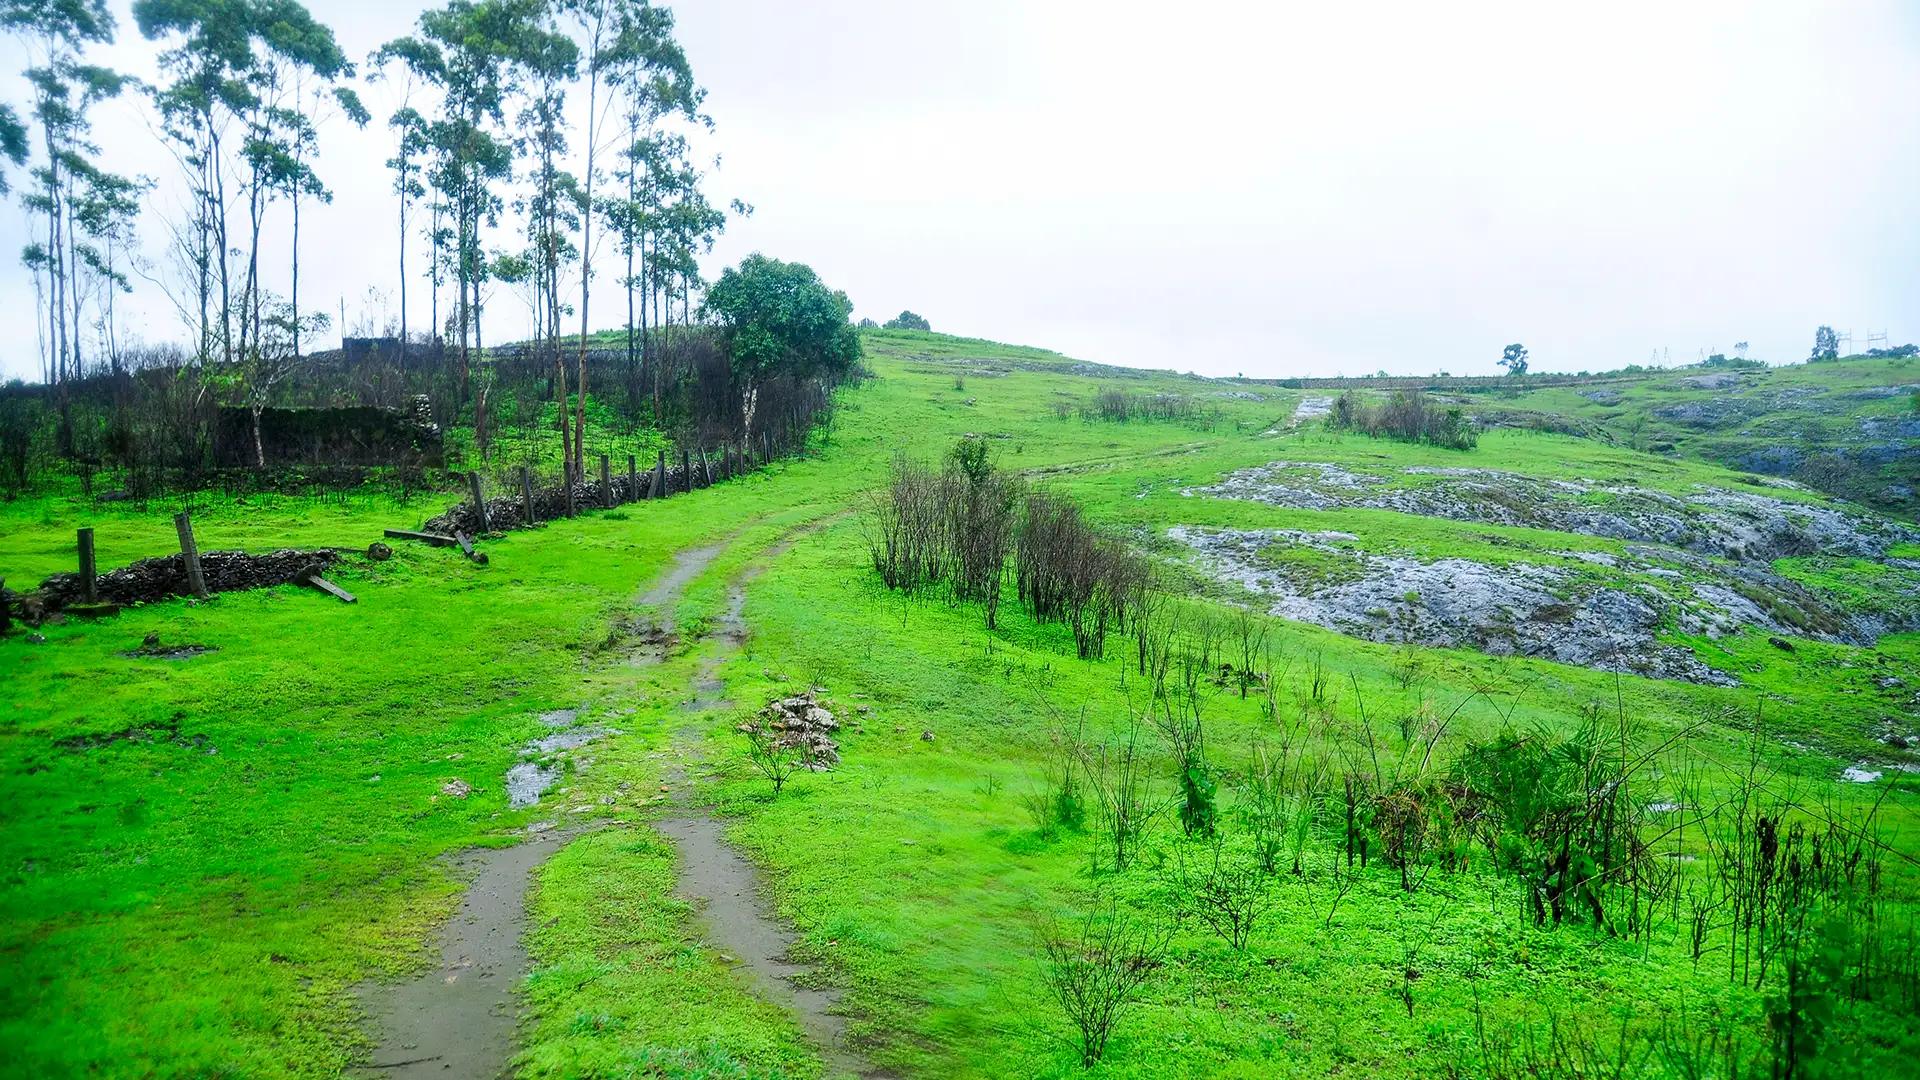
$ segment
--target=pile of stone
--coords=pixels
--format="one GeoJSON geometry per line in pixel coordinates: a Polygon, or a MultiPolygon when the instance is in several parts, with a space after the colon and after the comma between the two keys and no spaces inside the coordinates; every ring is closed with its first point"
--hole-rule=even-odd
{"type": "MultiPolygon", "coordinates": [[[[306,584],[307,577],[321,572],[337,560],[340,552],[330,549],[309,550],[283,549],[263,554],[229,551],[202,552],[199,558],[208,591],[223,592],[290,584],[306,584]]],[[[178,554],[144,559],[96,577],[96,593],[99,602],[121,606],[157,601],[189,594],[184,556],[178,554]]],[[[32,624],[65,607],[85,603],[84,584],[78,573],[57,573],[47,577],[39,589],[27,594],[10,594],[6,599],[14,615],[32,624]]]]}
{"type": "Polygon", "coordinates": [[[830,735],[840,726],[833,714],[821,704],[815,692],[811,691],[778,699],[764,706],[753,719],[740,725],[739,730],[746,734],[761,730],[777,733],[777,745],[797,752],[807,767],[814,771],[826,771],[839,763],[838,745],[830,735]]]}

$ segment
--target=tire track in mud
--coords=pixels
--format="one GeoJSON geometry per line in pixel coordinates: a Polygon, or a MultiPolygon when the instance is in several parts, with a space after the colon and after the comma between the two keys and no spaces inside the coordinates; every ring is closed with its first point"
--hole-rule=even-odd
{"type": "MultiPolygon", "coordinates": [[[[654,827],[673,843],[678,853],[677,895],[695,905],[708,943],[720,949],[760,996],[789,1010],[822,1056],[830,1076],[855,1076],[870,1080],[891,1080],[893,1074],[875,1066],[847,1043],[842,990],[805,985],[816,967],[789,959],[800,935],[778,918],[768,900],[761,872],[725,839],[725,822],[694,802],[692,784],[683,764],[674,766],[665,778],[674,810],[654,827]]],[[[747,585],[804,535],[827,526],[841,515],[791,529],[729,581],[727,607],[708,636],[721,645],[702,659],[692,680],[693,695],[681,705],[686,721],[675,733],[674,744],[680,762],[700,762],[703,739],[698,718],[716,709],[731,707],[718,674],[720,667],[743,649],[750,633],[744,615],[747,585]]]]}
{"type": "MultiPolygon", "coordinates": [[[[467,883],[458,911],[439,929],[437,966],[410,980],[361,984],[357,991],[377,1046],[370,1064],[349,1071],[358,1077],[510,1077],[519,1017],[517,991],[527,972],[528,956],[522,938],[527,922],[526,898],[533,877],[568,841],[597,826],[587,823],[568,829],[528,833],[529,839],[509,848],[468,848],[446,860],[467,883]]],[[[700,660],[681,710],[685,722],[672,734],[676,760],[664,774],[672,808],[655,827],[678,852],[677,894],[697,907],[707,942],[728,957],[757,994],[788,1009],[822,1056],[830,1075],[892,1080],[846,1044],[841,990],[801,985],[814,968],[787,958],[800,936],[772,914],[760,872],[725,839],[725,823],[695,803],[686,763],[703,761],[702,714],[727,706],[718,669],[745,646],[749,631],[743,615],[748,584],[800,537],[844,516],[837,515],[792,529],[731,578],[726,607],[703,637],[721,646],[700,660]]],[[[672,566],[636,601],[654,609],[647,631],[652,644],[632,658],[639,665],[659,663],[676,645],[673,607],[683,593],[730,545],[730,539],[676,553],[672,566]]]]}
{"type": "MultiPolygon", "coordinates": [[[[355,1076],[394,1078],[454,1077],[480,1080],[510,1075],[518,1023],[517,990],[527,973],[528,957],[522,939],[527,919],[526,897],[533,875],[570,840],[595,826],[585,824],[558,831],[527,830],[528,839],[509,848],[470,848],[447,858],[455,873],[468,881],[458,911],[439,929],[437,966],[409,980],[365,983],[356,990],[376,1045],[370,1064],[349,1071],[355,1076]]],[[[655,608],[653,624],[661,640],[671,640],[674,618],[672,607],[684,590],[728,546],[725,540],[676,553],[673,564],[637,601],[655,608]]],[[[639,662],[657,662],[660,657],[643,654],[639,662]]]]}

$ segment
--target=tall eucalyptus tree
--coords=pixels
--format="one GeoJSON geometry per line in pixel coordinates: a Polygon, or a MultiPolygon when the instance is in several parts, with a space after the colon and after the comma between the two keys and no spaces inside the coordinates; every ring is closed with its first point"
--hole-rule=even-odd
{"type": "MultiPolygon", "coordinates": [[[[94,161],[99,149],[90,142],[88,112],[96,103],[119,94],[130,80],[109,70],[81,62],[86,46],[111,42],[116,23],[103,0],[0,0],[0,27],[23,40],[33,61],[25,72],[32,90],[31,119],[40,126],[42,162],[32,170],[33,189],[25,201],[27,208],[45,220],[45,237],[28,245],[22,259],[35,274],[47,314],[46,379],[56,383],[82,374],[81,319],[84,290],[80,281],[87,244],[77,204],[90,201],[98,208],[115,206],[114,194],[128,182],[100,170],[94,161]]],[[[0,148],[16,161],[25,159],[26,130],[9,110],[10,130],[0,131],[0,148]]]]}
{"type": "Polygon", "coordinates": [[[415,34],[387,43],[380,57],[398,61],[440,92],[439,115],[425,128],[434,160],[428,175],[452,219],[449,256],[458,293],[455,318],[460,341],[462,403],[468,399],[473,367],[480,346],[479,321],[483,284],[489,272],[481,233],[497,216],[502,203],[497,187],[511,175],[513,148],[504,131],[504,106],[526,59],[546,49],[545,0],[450,0],[446,6],[420,15],[415,34]]]}
{"type": "Polygon", "coordinates": [[[230,361],[251,344],[257,349],[262,331],[262,291],[258,266],[258,243],[267,201],[285,192],[307,172],[292,145],[308,121],[290,97],[293,78],[303,75],[331,82],[351,70],[333,35],[297,0],[134,0],[133,15],[144,37],[174,42],[160,54],[160,65],[173,81],[155,90],[155,101],[189,182],[195,217],[185,236],[197,287],[201,354],[210,356],[216,343],[223,359],[230,361]],[[236,311],[231,231],[227,214],[230,182],[246,195],[248,211],[247,264],[236,311]],[[212,291],[217,282],[219,293],[217,332],[212,318],[212,291]],[[236,138],[239,162],[228,162],[236,138]]]}

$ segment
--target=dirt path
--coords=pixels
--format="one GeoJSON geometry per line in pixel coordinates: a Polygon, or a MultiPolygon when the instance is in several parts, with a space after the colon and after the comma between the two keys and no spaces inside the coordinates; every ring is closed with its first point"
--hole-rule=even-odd
{"type": "MultiPolygon", "coordinates": [[[[800,935],[781,922],[766,899],[761,873],[725,840],[725,824],[695,802],[684,764],[671,770],[667,778],[677,812],[656,826],[674,844],[679,854],[678,895],[697,905],[708,942],[724,951],[761,996],[789,1008],[822,1055],[831,1076],[851,1075],[874,1080],[891,1077],[847,1045],[841,990],[802,985],[815,967],[788,958],[800,935]]],[[[692,681],[693,695],[682,705],[688,721],[676,732],[675,747],[681,762],[698,762],[702,755],[701,714],[727,706],[718,668],[745,645],[748,629],[743,615],[747,584],[798,537],[799,530],[771,546],[756,563],[742,570],[728,586],[728,605],[711,635],[722,646],[704,658],[692,681]]]]}
{"type": "MultiPolygon", "coordinates": [[[[453,1077],[483,1080],[510,1075],[517,1021],[517,990],[526,973],[528,959],[521,939],[526,920],[526,896],[533,874],[569,840],[591,826],[537,833],[513,848],[472,848],[453,857],[454,867],[470,880],[458,912],[440,929],[438,966],[408,981],[368,983],[358,990],[376,1046],[370,1066],[354,1070],[354,1076],[396,1078],[453,1077]]],[[[655,624],[670,635],[674,604],[686,587],[726,548],[724,542],[677,553],[672,566],[638,601],[656,608],[655,624]]]]}
{"type": "Polygon", "coordinates": [[[521,940],[526,920],[526,895],[532,875],[576,833],[548,833],[509,848],[467,850],[454,858],[459,872],[472,875],[459,910],[440,930],[440,965],[412,980],[368,987],[363,994],[371,1027],[383,1034],[370,1066],[356,1071],[362,1077],[452,1077],[491,1078],[506,1075],[512,1055],[517,1012],[515,991],[525,973],[528,958],[521,940]]]}

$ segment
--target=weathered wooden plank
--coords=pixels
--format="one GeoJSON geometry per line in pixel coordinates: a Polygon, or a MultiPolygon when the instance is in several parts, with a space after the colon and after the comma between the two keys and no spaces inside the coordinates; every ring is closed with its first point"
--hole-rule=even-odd
{"type": "Polygon", "coordinates": [[[615,505],[610,480],[609,457],[605,454],[599,454],[599,466],[601,489],[602,508],[610,509],[615,505]]]}
{"type": "Polygon", "coordinates": [[[192,596],[204,600],[209,596],[189,515],[183,512],[175,515],[174,519],[184,559],[189,591],[192,596]]]}
{"type": "Polygon", "coordinates": [[[306,580],[313,586],[336,597],[347,604],[357,603],[357,597],[324,578],[317,575],[310,575],[306,580]]]}
{"type": "Polygon", "coordinates": [[[435,546],[455,546],[458,542],[455,537],[441,534],[391,528],[386,528],[384,532],[385,537],[419,541],[435,546]]]}
{"type": "Polygon", "coordinates": [[[530,470],[523,465],[519,470],[519,478],[523,503],[523,525],[529,527],[536,523],[535,506],[530,476],[530,470]]]}
{"type": "Polygon", "coordinates": [[[77,530],[77,537],[79,572],[82,580],[84,601],[91,604],[98,600],[96,565],[94,539],[94,529],[90,527],[82,527],[77,530]]]}

